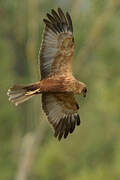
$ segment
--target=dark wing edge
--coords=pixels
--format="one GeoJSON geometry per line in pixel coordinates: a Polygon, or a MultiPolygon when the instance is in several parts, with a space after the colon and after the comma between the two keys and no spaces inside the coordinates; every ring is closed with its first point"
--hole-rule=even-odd
{"type": "Polygon", "coordinates": [[[60,9],[62,8],[58,8],[58,14],[53,8],[51,11],[51,16],[48,12],[47,15],[46,13],[48,20],[47,19],[43,19],[43,20],[46,25],[47,26],[55,33],[57,34],[62,32],[66,32],[71,31],[69,32],[73,33],[73,27],[71,18],[68,12],[66,12],[66,17],[64,14],[62,10],[60,9]]]}
{"type": "Polygon", "coordinates": [[[54,128],[55,131],[54,136],[59,138],[57,139],[60,141],[62,137],[63,136],[65,137],[63,138],[67,138],[68,134],[71,133],[69,134],[73,133],[73,132],[75,129],[76,124],[78,127],[80,124],[80,116],[76,113],[72,114],[69,114],[62,117],[59,122],[54,128]]]}
{"type": "Polygon", "coordinates": [[[51,94],[44,93],[43,95],[42,93],[42,107],[48,119],[48,120],[53,127],[55,132],[54,131],[54,135],[59,141],[63,138],[61,137],[67,138],[68,135],[72,133],[75,129],[76,124],[78,127],[80,124],[80,117],[78,113],[77,114],[78,106],[78,105],[75,101],[76,110],[72,111],[71,111],[68,109],[65,110],[61,105],[61,103],[57,102],[53,95],[51,94]]]}

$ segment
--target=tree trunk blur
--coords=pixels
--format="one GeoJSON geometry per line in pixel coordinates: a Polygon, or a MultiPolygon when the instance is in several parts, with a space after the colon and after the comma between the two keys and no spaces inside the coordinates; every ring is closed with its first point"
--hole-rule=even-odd
{"type": "MultiPolygon", "coordinates": [[[[28,120],[30,122],[26,123],[31,127],[28,127],[29,131],[28,132],[23,139],[21,146],[20,152],[20,156],[18,164],[18,170],[16,175],[15,180],[26,180],[28,179],[31,168],[32,163],[34,160],[34,158],[36,150],[41,143],[44,138],[45,133],[46,129],[46,123],[45,123],[43,114],[41,106],[41,96],[38,95],[32,102],[28,104],[27,109],[27,113],[29,117],[28,120]]],[[[39,13],[38,4],[38,0],[27,0],[26,4],[27,18],[27,32],[28,36],[26,46],[26,55],[29,67],[30,76],[31,82],[39,81],[40,77],[38,77],[38,64],[37,59],[38,51],[37,42],[39,34],[38,28],[39,30],[38,23],[39,19],[38,16],[40,12],[39,13]]],[[[24,3],[20,1],[20,4],[24,3]]],[[[24,21],[24,19],[21,20],[24,21]]]]}

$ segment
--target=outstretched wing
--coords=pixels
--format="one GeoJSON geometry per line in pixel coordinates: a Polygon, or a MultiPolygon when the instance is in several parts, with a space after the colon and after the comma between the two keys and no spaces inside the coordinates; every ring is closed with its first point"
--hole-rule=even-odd
{"type": "Polygon", "coordinates": [[[78,114],[77,113],[77,109],[78,111],[79,107],[76,101],[75,100],[74,95],[71,93],[56,93],[52,94],[48,93],[44,93],[42,96],[42,105],[43,109],[47,116],[49,121],[52,125],[55,131],[54,137],[55,136],[56,138],[57,136],[60,141],[63,135],[65,139],[68,135],[68,134],[73,132],[75,128],[76,125],[80,125],[80,118],[78,114]]]}
{"type": "Polygon", "coordinates": [[[43,79],[52,73],[63,73],[67,72],[72,73],[72,58],[74,49],[74,45],[73,30],[72,21],[68,12],[66,13],[66,17],[60,8],[58,8],[58,14],[56,11],[52,10],[51,11],[51,15],[47,13],[47,16],[49,20],[45,19],[43,19],[43,20],[45,24],[45,28],[43,36],[42,44],[41,46],[39,58],[40,64],[41,79],[43,79]]]}

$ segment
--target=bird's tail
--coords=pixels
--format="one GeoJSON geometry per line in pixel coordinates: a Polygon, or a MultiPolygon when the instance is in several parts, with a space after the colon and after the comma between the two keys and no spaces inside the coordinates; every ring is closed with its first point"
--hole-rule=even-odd
{"type": "Polygon", "coordinates": [[[40,82],[26,86],[20,85],[14,85],[12,88],[8,89],[7,95],[9,96],[9,101],[10,101],[16,105],[16,106],[20,104],[34,96],[36,94],[40,93],[40,82]]]}

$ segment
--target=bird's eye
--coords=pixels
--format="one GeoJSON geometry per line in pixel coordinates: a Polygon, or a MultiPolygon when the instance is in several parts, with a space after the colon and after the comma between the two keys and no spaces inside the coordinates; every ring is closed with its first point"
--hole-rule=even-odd
{"type": "Polygon", "coordinates": [[[84,93],[87,93],[87,88],[84,88],[83,92],[84,90],[84,93]]]}

